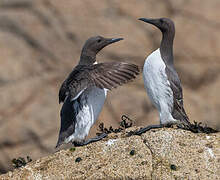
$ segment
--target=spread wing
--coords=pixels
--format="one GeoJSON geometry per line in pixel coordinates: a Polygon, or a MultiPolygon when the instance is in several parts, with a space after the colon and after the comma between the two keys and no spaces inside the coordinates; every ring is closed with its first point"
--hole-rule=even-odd
{"type": "Polygon", "coordinates": [[[111,62],[107,63],[102,63],[86,66],[88,65],[80,65],[76,66],[74,70],[72,71],[68,77],[63,83],[60,89],[59,94],[59,102],[64,102],[65,98],[68,96],[70,96],[72,100],[76,99],[86,88],[93,86],[110,90],[128,82],[133,79],[139,74],[139,70],[138,66],[135,65],[130,63],[120,62],[111,62]]]}
{"type": "Polygon", "coordinates": [[[166,73],[168,77],[169,83],[170,81],[170,86],[173,92],[173,97],[174,103],[172,115],[175,119],[181,120],[181,121],[186,123],[188,126],[189,122],[190,124],[189,119],[184,109],[183,100],[183,96],[181,84],[180,80],[176,71],[171,69],[168,67],[166,67],[166,73]]]}

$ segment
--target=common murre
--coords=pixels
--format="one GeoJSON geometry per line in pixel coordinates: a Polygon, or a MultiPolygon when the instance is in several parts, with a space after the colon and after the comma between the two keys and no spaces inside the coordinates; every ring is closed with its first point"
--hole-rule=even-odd
{"type": "Polygon", "coordinates": [[[188,117],[184,109],[183,102],[183,97],[181,83],[173,63],[173,42],[175,34],[175,27],[173,21],[167,18],[152,19],[140,18],[140,20],[153,25],[160,29],[162,33],[162,40],[159,48],[152,53],[146,58],[145,63],[143,69],[143,73],[144,85],[148,95],[151,101],[157,109],[159,113],[160,119],[160,124],[148,126],[139,130],[133,133],[139,135],[153,128],[159,128],[164,126],[168,126],[174,124],[179,124],[190,125],[188,117]]]}
{"type": "Polygon", "coordinates": [[[108,135],[104,134],[88,140],[85,139],[89,132],[91,127],[95,122],[98,116],[101,111],[107,95],[107,91],[117,87],[120,85],[124,84],[133,79],[139,74],[139,67],[131,63],[119,62],[97,63],[96,60],[96,54],[107,45],[120,41],[122,38],[110,39],[112,38],[106,38],[99,36],[88,38],[82,49],[80,60],[78,64],[72,71],[62,84],[59,93],[59,103],[64,102],[60,113],[61,119],[61,124],[58,141],[56,147],[56,148],[65,143],[72,142],[76,146],[80,146],[88,144],[92,142],[98,141],[107,136],[108,135]]]}

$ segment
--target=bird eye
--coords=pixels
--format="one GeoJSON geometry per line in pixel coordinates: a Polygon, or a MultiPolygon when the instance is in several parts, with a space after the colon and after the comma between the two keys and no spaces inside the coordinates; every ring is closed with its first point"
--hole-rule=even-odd
{"type": "Polygon", "coordinates": [[[100,43],[101,41],[101,39],[98,39],[97,42],[100,43]]]}

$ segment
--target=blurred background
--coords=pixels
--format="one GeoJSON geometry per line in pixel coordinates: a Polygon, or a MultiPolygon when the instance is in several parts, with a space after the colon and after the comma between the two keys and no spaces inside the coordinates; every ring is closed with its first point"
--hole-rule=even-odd
{"type": "MultiPolygon", "coordinates": [[[[3,173],[12,168],[11,162],[13,158],[30,156],[33,160],[54,152],[60,125],[59,112],[61,107],[58,103],[58,91],[61,84],[64,79],[78,62],[81,49],[85,41],[91,36],[100,35],[108,37],[123,37],[125,40],[107,47],[97,56],[98,62],[113,61],[124,61],[136,63],[142,68],[146,56],[159,47],[161,38],[161,33],[155,27],[136,20],[140,17],[170,17],[176,24],[176,35],[174,44],[175,64],[183,85],[185,104],[185,108],[191,120],[199,121],[220,130],[220,95],[219,91],[220,87],[220,4],[220,0],[157,0],[128,0],[124,1],[112,0],[85,0],[81,1],[71,0],[66,1],[54,0],[0,0],[0,172],[3,173]]],[[[92,129],[89,136],[94,136],[100,122],[104,122],[105,126],[117,127],[124,113],[134,120],[135,125],[140,126],[159,123],[158,114],[149,101],[144,88],[141,74],[137,80],[109,93],[103,110],[98,121],[92,129]]]]}

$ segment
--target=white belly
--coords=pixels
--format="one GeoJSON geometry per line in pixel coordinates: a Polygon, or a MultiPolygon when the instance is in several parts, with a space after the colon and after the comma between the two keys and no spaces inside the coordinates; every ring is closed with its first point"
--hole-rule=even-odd
{"type": "MultiPolygon", "coordinates": [[[[76,117],[75,132],[70,136],[66,139],[66,143],[72,141],[80,141],[84,140],[89,133],[90,130],[92,126],[96,121],[101,111],[105,101],[107,94],[107,89],[102,89],[94,87],[87,89],[82,93],[82,95],[80,97],[80,102],[81,106],[76,117]]],[[[76,102],[75,106],[79,106],[80,105],[76,102]]]]}
{"type": "Polygon", "coordinates": [[[166,67],[164,62],[161,58],[160,50],[158,49],[149,55],[145,61],[143,72],[144,85],[148,95],[149,96],[151,101],[157,109],[159,113],[160,117],[160,123],[162,124],[166,124],[170,122],[177,121],[172,117],[173,101],[173,93],[169,85],[170,85],[167,76],[165,72],[165,67],[166,67]]]}

